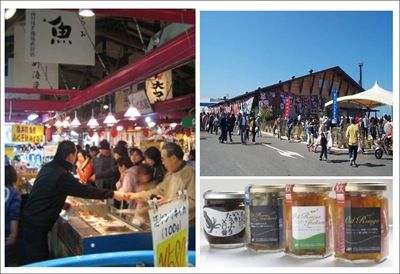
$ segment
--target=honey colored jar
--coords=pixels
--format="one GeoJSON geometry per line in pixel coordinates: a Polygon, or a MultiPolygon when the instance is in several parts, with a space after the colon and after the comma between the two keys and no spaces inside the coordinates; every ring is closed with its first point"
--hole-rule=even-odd
{"type": "Polygon", "coordinates": [[[203,209],[204,225],[204,233],[211,247],[224,248],[235,248],[244,246],[246,233],[246,222],[244,200],[244,192],[213,192],[209,191],[204,193],[204,205],[203,209]]]}
{"type": "Polygon", "coordinates": [[[335,186],[336,197],[335,210],[335,257],[344,260],[354,262],[380,262],[386,259],[388,252],[388,201],[384,194],[386,190],[386,184],[379,182],[371,182],[367,183],[363,182],[350,182],[348,183],[340,183],[335,186]]]}
{"type": "Polygon", "coordinates": [[[284,185],[249,185],[245,191],[245,201],[247,222],[246,239],[246,247],[251,250],[258,252],[278,252],[284,250],[283,200],[284,202],[285,189],[284,185]]]}
{"type": "Polygon", "coordinates": [[[298,258],[323,258],[331,255],[333,248],[333,234],[332,213],[333,209],[332,204],[333,199],[329,197],[329,193],[333,187],[326,184],[297,184],[295,185],[286,185],[285,196],[285,216],[286,244],[285,253],[298,258]]]}

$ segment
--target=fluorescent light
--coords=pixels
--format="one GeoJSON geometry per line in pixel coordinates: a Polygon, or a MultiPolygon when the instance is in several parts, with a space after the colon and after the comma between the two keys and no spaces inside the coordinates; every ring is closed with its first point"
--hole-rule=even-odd
{"type": "Polygon", "coordinates": [[[79,9],[79,15],[83,17],[91,17],[95,15],[93,11],[90,9],[79,9]]]}
{"type": "Polygon", "coordinates": [[[38,118],[38,114],[34,113],[30,113],[32,114],[28,115],[27,119],[30,121],[32,121],[38,118]]]}
{"type": "Polygon", "coordinates": [[[7,20],[12,18],[16,12],[16,9],[5,9],[5,19],[7,20]]]}
{"type": "Polygon", "coordinates": [[[123,126],[120,126],[120,125],[116,127],[117,132],[118,131],[122,131],[123,130],[123,126]]]}
{"type": "Polygon", "coordinates": [[[137,108],[135,107],[131,104],[130,106],[124,115],[124,117],[134,118],[137,117],[141,116],[141,115],[137,108]]]}
{"type": "Polygon", "coordinates": [[[75,117],[71,123],[70,126],[76,128],[74,127],[79,127],[81,124],[77,117],[77,113],[75,110],[75,117]]]}

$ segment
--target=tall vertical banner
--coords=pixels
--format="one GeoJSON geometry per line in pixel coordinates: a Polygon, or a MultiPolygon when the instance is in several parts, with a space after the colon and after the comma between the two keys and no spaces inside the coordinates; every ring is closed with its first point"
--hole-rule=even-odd
{"type": "Polygon", "coordinates": [[[78,11],[67,11],[51,9],[49,10],[33,9],[31,10],[26,10],[26,14],[25,19],[26,23],[25,28],[25,58],[27,62],[40,62],[65,64],[88,65],[93,66],[95,63],[95,52],[94,48],[95,42],[95,17],[82,17],[78,15],[78,11]]]}
{"type": "Polygon", "coordinates": [[[242,103],[242,113],[249,113],[251,112],[254,98],[254,97],[255,96],[251,97],[242,103]]]}
{"type": "Polygon", "coordinates": [[[151,104],[153,104],[156,102],[168,100],[173,98],[173,89],[172,72],[173,71],[170,70],[163,72],[156,75],[150,78],[146,79],[146,85],[145,83],[147,96],[151,104]]]}
{"type": "Polygon", "coordinates": [[[290,101],[290,97],[291,96],[287,95],[285,97],[285,107],[284,111],[285,109],[284,116],[286,120],[288,120],[290,116],[290,109],[291,105],[290,101]]]}
{"type": "Polygon", "coordinates": [[[337,90],[335,90],[337,89],[333,90],[332,95],[332,102],[333,100],[332,109],[332,123],[336,124],[337,122],[338,112],[337,95],[337,90]]]}
{"type": "Polygon", "coordinates": [[[188,228],[189,220],[188,216],[189,208],[188,201],[185,193],[176,199],[159,206],[155,205],[154,201],[149,201],[149,215],[151,223],[154,255],[154,267],[188,267],[188,228]]]}

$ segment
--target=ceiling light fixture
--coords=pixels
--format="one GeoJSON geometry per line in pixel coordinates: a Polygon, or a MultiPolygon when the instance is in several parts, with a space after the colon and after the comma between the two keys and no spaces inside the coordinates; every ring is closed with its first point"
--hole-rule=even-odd
{"type": "Polygon", "coordinates": [[[81,124],[77,117],[77,113],[75,110],[75,117],[71,123],[71,125],[70,123],[71,127],[75,128],[80,126],[81,124]]]}
{"type": "Polygon", "coordinates": [[[9,20],[10,19],[15,15],[16,11],[16,9],[5,9],[5,20],[9,20]]]}
{"type": "Polygon", "coordinates": [[[124,117],[133,118],[140,117],[141,115],[137,108],[135,107],[131,104],[130,105],[128,109],[124,115],[124,117]]]}
{"type": "Polygon", "coordinates": [[[88,121],[87,126],[89,126],[91,128],[97,128],[95,127],[99,126],[99,124],[95,118],[94,115],[94,111],[92,107],[92,115],[90,120],[88,121]]]}
{"type": "Polygon", "coordinates": [[[70,126],[69,117],[65,117],[62,123],[62,127],[65,128],[69,128],[70,126]]]}
{"type": "Polygon", "coordinates": [[[95,15],[92,9],[79,9],[79,15],[83,17],[91,17],[95,15]]]}
{"type": "Polygon", "coordinates": [[[111,103],[109,106],[109,112],[103,123],[109,126],[112,126],[118,122],[114,116],[111,111],[111,103]]]}

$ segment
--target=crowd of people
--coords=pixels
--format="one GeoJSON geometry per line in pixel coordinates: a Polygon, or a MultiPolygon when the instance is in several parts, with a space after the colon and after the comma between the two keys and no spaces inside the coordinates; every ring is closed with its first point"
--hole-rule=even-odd
{"type": "Polygon", "coordinates": [[[112,150],[108,140],[102,140],[99,147],[86,146],[84,149],[70,141],[63,141],[59,143],[53,160],[41,167],[25,205],[21,209],[21,197],[15,186],[18,176],[16,169],[11,165],[6,166],[5,178],[6,186],[5,212],[6,234],[6,266],[17,264],[21,265],[49,259],[48,234],[57,220],[60,212],[64,208],[67,195],[92,199],[104,199],[108,201],[114,200],[113,206],[122,209],[134,209],[135,215],[131,222],[149,228],[149,222],[147,200],[157,198],[160,203],[175,199],[178,191],[186,189],[189,202],[189,220],[194,223],[195,193],[194,151],[190,153],[190,164],[184,160],[184,153],[181,147],[174,143],[165,143],[160,150],[155,147],[150,147],[143,151],[136,147],[129,148],[126,142],[120,141],[112,150]]]}
{"type": "MultiPolygon", "coordinates": [[[[315,154],[320,146],[319,160],[324,161],[328,161],[328,154],[332,153],[331,148],[333,147],[335,136],[337,145],[348,148],[349,160],[351,166],[358,167],[356,160],[358,151],[365,152],[364,142],[369,139],[372,140],[372,144],[376,144],[377,140],[384,138],[386,143],[391,143],[392,127],[391,115],[385,115],[380,118],[364,116],[348,117],[341,116],[337,123],[333,123],[332,119],[328,116],[316,117],[307,117],[305,120],[300,114],[295,118],[284,119],[281,115],[277,115],[273,121],[272,126],[272,134],[282,141],[282,135],[286,135],[287,142],[293,142],[293,128],[296,126],[306,133],[306,143],[308,151],[315,152],[315,154]],[[337,127],[337,135],[333,136],[332,131],[333,127],[337,127]]],[[[201,113],[201,128],[210,134],[219,135],[219,143],[225,143],[229,140],[232,144],[232,134],[237,128],[237,135],[240,135],[242,145],[249,141],[251,135],[251,142],[255,143],[256,135],[261,136],[261,131],[260,114],[256,116],[253,111],[249,114],[245,113],[232,114],[222,113],[201,113]]],[[[297,136],[299,142],[301,136],[297,136]]]]}

